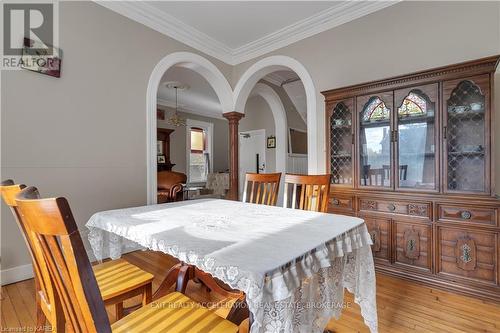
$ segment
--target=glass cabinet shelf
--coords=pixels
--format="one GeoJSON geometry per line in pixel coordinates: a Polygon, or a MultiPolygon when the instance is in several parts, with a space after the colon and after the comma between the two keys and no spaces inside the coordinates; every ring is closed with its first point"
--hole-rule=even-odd
{"type": "Polygon", "coordinates": [[[353,178],[352,160],[353,144],[353,138],[352,121],[353,115],[352,111],[354,103],[353,99],[348,99],[334,104],[332,108],[329,112],[329,120],[328,124],[329,128],[330,159],[329,159],[332,184],[344,185],[351,186],[353,178]]]}
{"type": "Polygon", "coordinates": [[[482,80],[456,80],[458,81],[447,82],[445,88],[449,93],[446,100],[446,113],[447,121],[445,130],[446,136],[446,145],[447,151],[446,158],[447,180],[447,189],[451,191],[472,192],[481,192],[485,191],[486,166],[485,139],[486,128],[485,119],[485,95],[481,92],[486,90],[477,83],[482,80]]]}

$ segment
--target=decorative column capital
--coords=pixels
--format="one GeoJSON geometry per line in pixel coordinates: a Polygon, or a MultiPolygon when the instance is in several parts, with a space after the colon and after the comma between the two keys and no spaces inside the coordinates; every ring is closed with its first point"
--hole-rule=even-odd
{"type": "Polygon", "coordinates": [[[234,111],[232,112],[223,113],[223,117],[229,120],[230,124],[232,122],[234,122],[238,123],[245,115],[243,113],[239,113],[239,112],[234,111]]]}

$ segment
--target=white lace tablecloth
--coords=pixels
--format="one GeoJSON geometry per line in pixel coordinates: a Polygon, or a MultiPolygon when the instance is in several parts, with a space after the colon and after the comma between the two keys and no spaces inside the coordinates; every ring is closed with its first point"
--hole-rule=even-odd
{"type": "Polygon", "coordinates": [[[332,316],[338,318],[345,305],[343,301],[344,287],[354,294],[365,322],[372,332],[377,332],[376,291],[374,265],[370,246],[372,242],[363,220],[358,218],[222,200],[205,199],[100,212],[92,216],[86,225],[90,230],[89,239],[95,255],[99,259],[107,257],[118,258],[126,247],[139,245],[155,251],[162,251],[215,276],[234,288],[245,292],[249,309],[254,317],[251,332],[300,332],[307,333],[322,332],[332,316]]]}

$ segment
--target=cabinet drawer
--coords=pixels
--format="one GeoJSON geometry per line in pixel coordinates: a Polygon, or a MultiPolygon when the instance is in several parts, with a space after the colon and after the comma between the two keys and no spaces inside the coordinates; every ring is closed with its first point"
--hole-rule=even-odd
{"type": "Polygon", "coordinates": [[[472,231],[463,229],[448,227],[438,227],[438,248],[439,252],[438,261],[438,273],[454,277],[458,277],[477,282],[492,284],[497,284],[497,272],[498,238],[498,234],[494,232],[490,232],[472,231]]]}
{"type": "Polygon", "coordinates": [[[465,206],[461,205],[444,205],[438,204],[438,221],[456,221],[461,222],[482,224],[496,226],[498,218],[497,217],[498,211],[494,208],[470,207],[465,206]]]}
{"type": "Polygon", "coordinates": [[[432,250],[432,230],[430,225],[406,223],[397,221],[394,221],[393,228],[393,232],[395,240],[394,247],[395,259],[395,263],[429,271],[431,270],[432,250]]]}
{"type": "Polygon", "coordinates": [[[431,203],[421,202],[420,203],[399,201],[383,200],[375,199],[359,198],[359,207],[360,211],[368,211],[406,215],[413,217],[423,217],[429,219],[431,218],[431,203]]]}
{"type": "Polygon", "coordinates": [[[344,211],[353,211],[354,209],[354,198],[349,196],[345,196],[331,195],[329,199],[329,207],[330,209],[335,211],[339,210],[344,211]]]}
{"type": "Polygon", "coordinates": [[[364,219],[366,224],[373,243],[372,248],[372,252],[374,257],[376,261],[380,261],[388,263],[390,262],[391,254],[390,250],[391,246],[391,234],[390,221],[389,219],[369,217],[365,216],[359,216],[364,219]]]}

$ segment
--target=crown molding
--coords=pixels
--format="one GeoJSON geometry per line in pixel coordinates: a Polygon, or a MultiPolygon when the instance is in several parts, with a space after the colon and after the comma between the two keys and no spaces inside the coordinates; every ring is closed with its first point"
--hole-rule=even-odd
{"type": "Polygon", "coordinates": [[[98,4],[146,26],[165,35],[229,64],[232,64],[232,50],[224,44],[202,32],[181,21],[169,14],[159,11],[150,5],[142,1],[101,1],[93,0],[98,4]]]}
{"type": "Polygon", "coordinates": [[[333,89],[321,92],[327,102],[334,101],[343,98],[355,96],[361,94],[367,94],[376,91],[398,88],[403,84],[419,85],[437,81],[455,79],[460,77],[490,73],[494,73],[500,61],[500,55],[496,55],[475,60],[449,65],[439,67],[384,79],[333,89]]]}
{"type": "Polygon", "coordinates": [[[142,1],[105,1],[93,0],[98,4],[144,25],[163,34],[179,41],[210,56],[214,57],[230,65],[236,65],[276,50],[335,27],[398,3],[402,0],[378,1],[355,1],[343,2],[267,35],[256,40],[234,49],[164,12],[159,11],[152,6],[142,1]]]}
{"type": "Polygon", "coordinates": [[[244,62],[292,44],[301,40],[331,29],[356,19],[393,5],[401,1],[401,0],[389,1],[371,1],[367,2],[361,1],[353,1],[345,2],[322,11],[318,13],[274,32],[233,50],[233,61],[237,64],[244,62]]]}

